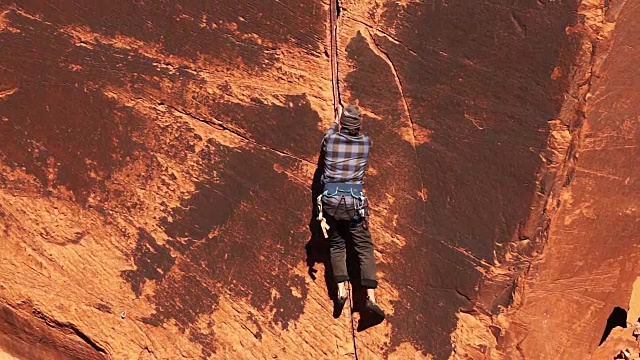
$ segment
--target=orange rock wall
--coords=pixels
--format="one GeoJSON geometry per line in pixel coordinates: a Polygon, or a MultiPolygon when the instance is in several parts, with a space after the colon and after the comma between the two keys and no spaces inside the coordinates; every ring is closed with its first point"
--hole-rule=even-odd
{"type": "Polygon", "coordinates": [[[547,358],[567,341],[584,355],[592,352],[611,307],[628,297],[630,277],[614,265],[633,250],[633,135],[633,94],[628,69],[635,53],[630,50],[634,2],[520,1],[510,2],[342,0],[339,22],[339,84],[344,102],[358,103],[365,113],[364,128],[374,142],[366,184],[372,207],[371,223],[381,284],[377,295],[388,314],[388,322],[355,334],[347,310],[340,319],[331,318],[331,283],[326,281],[326,243],[320,238],[312,214],[320,140],[333,115],[329,50],[329,4],[321,1],[116,2],[94,3],[66,1],[0,1],[0,232],[0,348],[17,358],[97,358],[130,359],[221,358],[344,359],[471,358],[547,358]],[[597,294],[587,293],[579,286],[565,297],[566,284],[588,284],[597,294]],[[582,319],[574,335],[568,327],[569,315],[582,319]],[[576,225],[590,227],[589,237],[579,235],[576,225]]]}

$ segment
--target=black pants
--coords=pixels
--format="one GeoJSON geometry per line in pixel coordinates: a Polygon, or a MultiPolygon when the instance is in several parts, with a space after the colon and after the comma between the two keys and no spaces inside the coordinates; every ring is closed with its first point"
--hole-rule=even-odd
{"type": "Polygon", "coordinates": [[[332,267],[335,281],[338,283],[349,280],[347,268],[347,253],[346,251],[347,241],[353,241],[354,249],[357,254],[359,259],[361,279],[360,280],[363,288],[368,288],[375,289],[378,284],[376,277],[376,266],[373,252],[374,248],[369,230],[363,224],[362,220],[356,221],[352,220],[356,212],[351,201],[347,205],[344,200],[337,205],[325,202],[323,202],[324,215],[330,228],[329,231],[329,243],[332,267]]]}

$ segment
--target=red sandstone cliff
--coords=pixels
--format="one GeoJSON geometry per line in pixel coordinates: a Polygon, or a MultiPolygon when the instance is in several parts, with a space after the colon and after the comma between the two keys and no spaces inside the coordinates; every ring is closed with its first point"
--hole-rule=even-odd
{"type": "Polygon", "coordinates": [[[331,302],[324,279],[323,248],[311,221],[313,180],[322,133],[332,120],[331,69],[329,63],[329,4],[321,1],[109,2],[62,1],[0,1],[0,232],[0,352],[21,359],[338,358],[387,359],[429,358],[526,359],[613,358],[615,336],[596,350],[613,307],[628,307],[637,262],[636,83],[638,1],[522,1],[510,2],[341,0],[339,35],[340,88],[344,102],[357,102],[365,112],[365,130],[375,142],[367,179],[381,285],[378,297],[389,315],[386,323],[354,334],[347,310],[339,320],[331,318],[331,302]]]}

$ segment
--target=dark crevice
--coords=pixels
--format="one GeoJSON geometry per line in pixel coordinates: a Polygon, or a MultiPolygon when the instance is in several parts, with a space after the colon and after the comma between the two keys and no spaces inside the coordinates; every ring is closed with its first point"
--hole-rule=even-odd
{"type": "Polygon", "coordinates": [[[329,22],[330,34],[330,59],[331,73],[333,97],[334,107],[337,111],[338,105],[342,105],[339,83],[338,58],[338,44],[337,40],[338,34],[338,21],[341,11],[340,5],[337,0],[331,0],[330,3],[329,22]]]}
{"type": "Polygon", "coordinates": [[[457,288],[455,288],[456,293],[467,300],[472,304],[476,303],[475,302],[472,298],[462,292],[457,288]]]}
{"type": "MultiPolygon", "coordinates": [[[[343,104],[342,103],[339,84],[338,43],[337,39],[338,35],[338,20],[341,14],[341,8],[339,0],[330,0],[330,19],[329,17],[331,36],[331,54],[330,63],[332,75],[332,88],[334,96],[334,109],[338,109],[338,106],[343,104]],[[335,14],[333,11],[335,8],[335,14]]],[[[354,352],[354,359],[358,360],[358,350],[356,337],[355,333],[353,313],[353,305],[351,295],[349,295],[351,324],[351,334],[354,352]]],[[[347,291],[351,294],[350,290],[347,291]]]]}
{"type": "Polygon", "coordinates": [[[47,324],[48,326],[64,330],[69,330],[75,334],[79,338],[100,354],[107,354],[106,350],[94,341],[86,334],[79,329],[75,324],[65,323],[59,321],[43,313],[37,309],[33,309],[33,315],[47,324]]]}
{"type": "Polygon", "coordinates": [[[599,345],[602,345],[615,327],[619,327],[626,328],[627,326],[626,322],[627,316],[627,311],[620,307],[615,307],[608,318],[599,345]]]}
{"type": "MultiPolygon", "coordinates": [[[[145,351],[147,354],[155,359],[158,359],[156,355],[154,353],[149,347],[147,344],[142,350],[143,354],[145,351]]],[[[139,358],[142,358],[142,356],[139,356],[139,358]]]]}
{"type": "Polygon", "coordinates": [[[89,337],[77,328],[75,325],[72,324],[67,326],[74,332],[75,336],[76,335],[94,349],[100,353],[105,354],[107,354],[106,353],[105,349],[100,346],[96,343],[89,337]]]}

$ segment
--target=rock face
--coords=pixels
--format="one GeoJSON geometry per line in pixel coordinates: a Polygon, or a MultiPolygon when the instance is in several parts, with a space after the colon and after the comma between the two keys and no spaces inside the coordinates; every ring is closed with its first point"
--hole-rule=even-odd
{"type": "MultiPolygon", "coordinates": [[[[514,339],[528,359],[569,358],[584,358],[591,354],[602,340],[608,320],[615,317],[616,308],[630,310],[629,302],[637,304],[640,293],[631,294],[638,273],[634,269],[639,259],[637,248],[639,224],[637,211],[640,188],[634,159],[638,158],[638,86],[640,78],[628,65],[640,57],[640,52],[635,46],[640,25],[635,20],[640,14],[636,1],[612,3],[612,7],[603,13],[592,12],[586,16],[601,21],[589,24],[595,35],[591,77],[584,85],[586,90],[583,109],[584,123],[579,136],[577,161],[565,188],[559,196],[560,207],[550,226],[549,242],[543,255],[534,266],[524,285],[524,300],[512,320],[514,339]]],[[[611,359],[621,348],[614,352],[594,354],[593,359],[611,359]]],[[[634,317],[630,322],[638,321],[638,308],[635,304],[634,317]]]]}
{"type": "Polygon", "coordinates": [[[637,119],[634,75],[637,1],[519,1],[513,2],[340,0],[338,57],[341,100],[359,104],[365,113],[364,128],[374,142],[366,184],[372,207],[371,225],[379,264],[379,300],[390,316],[383,324],[357,332],[359,297],[355,293],[353,323],[347,308],[340,319],[332,319],[325,243],[320,237],[312,215],[320,141],[333,113],[329,41],[329,3],[321,1],[91,2],[69,1],[2,1],[0,5],[0,232],[0,354],[26,359],[325,358],[472,358],[476,359],[565,358],[577,352],[582,358],[594,353],[613,307],[628,304],[637,262],[636,175],[634,163],[637,119]]]}

